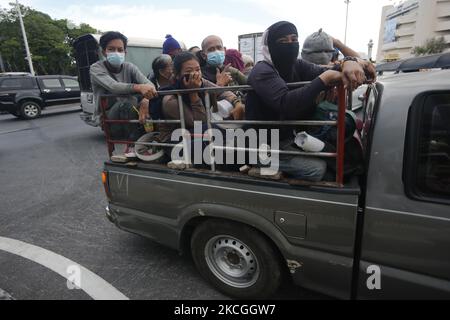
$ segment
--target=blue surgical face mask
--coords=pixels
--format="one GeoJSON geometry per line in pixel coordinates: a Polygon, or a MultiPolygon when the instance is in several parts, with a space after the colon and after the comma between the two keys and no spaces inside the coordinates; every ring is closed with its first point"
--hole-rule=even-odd
{"type": "Polygon", "coordinates": [[[124,63],[125,59],[125,53],[121,52],[110,52],[108,53],[107,54],[107,61],[114,67],[118,68],[124,63]]]}
{"type": "Polygon", "coordinates": [[[216,51],[212,52],[209,52],[207,55],[207,63],[212,66],[217,67],[222,66],[225,60],[225,52],[223,51],[216,51]]]}

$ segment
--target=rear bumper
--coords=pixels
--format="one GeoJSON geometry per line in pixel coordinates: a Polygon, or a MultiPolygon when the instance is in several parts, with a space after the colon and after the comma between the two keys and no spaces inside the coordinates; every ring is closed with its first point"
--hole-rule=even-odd
{"type": "Polygon", "coordinates": [[[105,209],[105,213],[108,220],[112,223],[116,224],[117,219],[113,212],[110,210],[109,206],[106,206],[105,209]]]}
{"type": "Polygon", "coordinates": [[[153,216],[131,209],[116,206],[110,203],[105,209],[105,214],[108,220],[120,229],[126,231],[143,236],[163,245],[171,248],[180,251],[179,242],[180,233],[176,226],[159,220],[153,216]]]}

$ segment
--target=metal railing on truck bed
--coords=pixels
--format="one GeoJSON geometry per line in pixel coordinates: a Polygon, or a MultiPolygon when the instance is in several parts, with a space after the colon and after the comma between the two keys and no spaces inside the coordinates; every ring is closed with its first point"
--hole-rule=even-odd
{"type": "MultiPolygon", "coordinates": [[[[189,156],[187,138],[193,137],[186,129],[182,95],[195,92],[205,94],[205,99],[208,131],[212,129],[214,124],[252,125],[283,126],[337,126],[337,144],[335,153],[319,152],[309,152],[278,150],[270,149],[270,153],[277,153],[280,155],[294,155],[309,156],[327,158],[336,158],[336,180],[326,185],[342,188],[344,185],[344,168],[345,114],[347,106],[347,102],[350,100],[347,92],[342,85],[337,87],[338,97],[338,117],[337,121],[266,121],[241,120],[212,120],[211,94],[227,91],[239,91],[244,92],[253,91],[252,86],[245,86],[214,87],[208,88],[188,89],[176,90],[158,91],[158,95],[162,96],[171,95],[176,95],[178,98],[178,104],[180,116],[180,120],[156,120],[150,119],[146,120],[147,123],[158,124],[178,124],[183,131],[188,133],[183,135],[183,154],[185,158],[185,163],[191,163],[189,156]]],[[[175,145],[170,143],[152,142],[143,142],[120,140],[112,140],[109,125],[112,124],[120,124],[139,123],[139,120],[118,120],[108,119],[106,113],[109,98],[125,97],[122,95],[116,95],[106,94],[101,96],[101,101],[102,123],[105,134],[108,147],[109,155],[111,158],[115,144],[130,145],[140,145],[169,148],[173,148],[175,145]]],[[[220,150],[253,152],[268,151],[258,148],[248,148],[217,146],[214,144],[211,133],[208,136],[211,153],[211,171],[216,173],[216,165],[213,150],[220,150]]],[[[296,88],[303,87],[311,82],[298,82],[289,84],[288,88],[296,88]]]]}

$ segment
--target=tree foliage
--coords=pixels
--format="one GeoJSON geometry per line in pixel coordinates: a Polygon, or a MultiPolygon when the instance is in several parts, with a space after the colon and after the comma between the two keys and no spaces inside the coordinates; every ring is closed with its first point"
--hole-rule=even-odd
{"type": "MultiPolygon", "coordinates": [[[[48,15],[44,13],[33,9],[29,7],[21,6],[21,8],[34,68],[37,74],[63,74],[72,75],[76,74],[76,70],[72,50],[72,44],[75,39],[80,36],[87,33],[98,33],[100,32],[87,24],[81,24],[77,27],[70,21],[66,19],[53,19],[48,15]]],[[[0,8],[0,51],[6,71],[19,71],[28,72],[29,70],[26,58],[26,54],[17,11],[14,3],[10,3],[11,9],[0,8]]]]}
{"type": "Polygon", "coordinates": [[[428,39],[425,44],[426,45],[414,47],[412,51],[412,53],[416,55],[417,56],[435,54],[441,53],[445,50],[447,46],[444,37],[438,37],[440,38],[436,38],[428,39]]]}

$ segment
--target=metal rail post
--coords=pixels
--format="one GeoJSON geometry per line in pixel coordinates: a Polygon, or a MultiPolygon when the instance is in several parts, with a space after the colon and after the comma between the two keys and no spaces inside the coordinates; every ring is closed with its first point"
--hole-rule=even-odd
{"type": "Polygon", "coordinates": [[[345,124],[346,102],[346,91],[343,85],[338,86],[338,116],[337,133],[338,131],[337,138],[337,144],[336,148],[337,152],[336,165],[337,170],[336,171],[336,183],[342,188],[344,184],[344,153],[345,149],[344,145],[345,141],[345,124]]]}
{"type": "Polygon", "coordinates": [[[211,118],[212,118],[211,107],[211,101],[209,92],[206,92],[205,95],[206,110],[207,116],[208,136],[209,142],[211,162],[211,169],[213,172],[216,171],[215,162],[215,148],[213,140],[211,118]]]}
{"type": "Polygon", "coordinates": [[[114,143],[111,142],[111,138],[110,131],[109,123],[105,122],[109,119],[107,119],[106,110],[108,106],[108,98],[106,97],[102,97],[101,96],[100,101],[101,115],[102,113],[101,119],[102,129],[104,130],[106,138],[107,145],[108,147],[109,157],[111,157],[114,150],[114,143]]]}
{"type": "Polygon", "coordinates": [[[186,133],[185,119],[183,106],[183,102],[182,95],[178,93],[178,101],[180,117],[180,121],[181,121],[180,125],[182,130],[183,148],[183,154],[186,166],[188,166],[191,164],[190,157],[190,152],[187,140],[186,133]]]}

